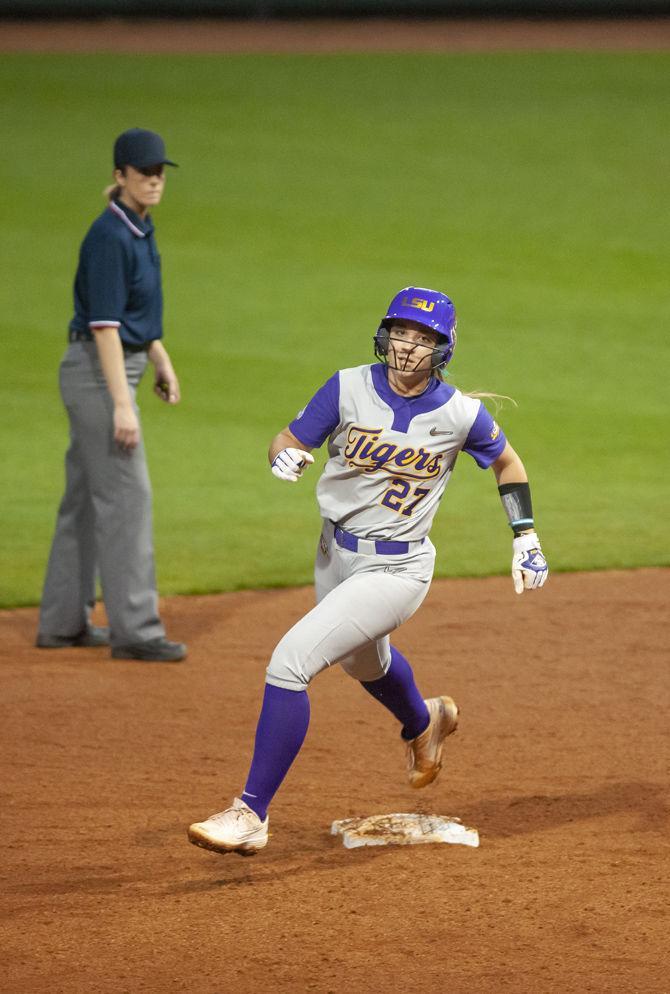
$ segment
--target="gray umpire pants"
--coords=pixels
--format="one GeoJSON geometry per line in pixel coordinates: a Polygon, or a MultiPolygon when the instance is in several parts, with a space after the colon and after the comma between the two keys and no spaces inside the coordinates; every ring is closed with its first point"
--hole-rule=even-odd
{"type": "MultiPolygon", "coordinates": [[[[99,361],[95,342],[79,341],[70,344],[60,366],[60,391],[70,422],[70,445],[65,458],[66,488],[59,510],[44,586],[40,610],[39,631],[49,635],[73,636],[84,630],[95,599],[96,574],[100,577],[112,645],[126,645],[165,635],[159,616],[154,565],[151,490],[142,440],[134,450],[123,452],[113,439],[113,405],[99,361]]],[[[147,363],[146,352],[125,354],[126,373],[136,411],[135,392],[147,363]]]]}
{"type": "Polygon", "coordinates": [[[315,586],[317,605],[290,629],[275,648],[266,672],[266,683],[285,689],[303,691],[317,674],[336,662],[351,676],[360,681],[373,681],[382,677],[390,665],[390,634],[415,613],[427,594],[432,580],[436,550],[428,538],[405,555],[364,554],[343,549],[335,542],[332,522],[324,521],[315,564],[315,586]]]}

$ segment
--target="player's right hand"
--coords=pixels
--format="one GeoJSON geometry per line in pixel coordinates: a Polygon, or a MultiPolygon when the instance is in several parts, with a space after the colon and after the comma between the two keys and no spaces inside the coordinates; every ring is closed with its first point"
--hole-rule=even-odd
{"type": "Polygon", "coordinates": [[[271,464],[271,468],[272,472],[278,479],[290,482],[297,482],[301,475],[306,465],[314,463],[314,458],[310,453],[300,449],[292,447],[287,447],[279,452],[271,464]]]}

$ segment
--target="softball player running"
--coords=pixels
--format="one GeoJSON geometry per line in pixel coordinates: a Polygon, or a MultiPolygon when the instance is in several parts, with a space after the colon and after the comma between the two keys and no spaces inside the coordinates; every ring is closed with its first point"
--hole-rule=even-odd
{"type": "Polygon", "coordinates": [[[294,484],[314,459],[310,452],[328,440],[328,459],[316,489],[323,525],[315,563],[316,606],[281,639],[270,660],[250,771],[242,795],[226,810],[188,828],[190,842],[221,853],[251,854],[265,847],[268,839],[268,807],[303,744],[309,721],[308,684],[318,673],[337,662],[399,720],[405,745],[410,786],[421,788],[432,782],[440,772],[444,740],[458,727],[458,707],[448,695],[424,700],[417,687],[409,661],[390,642],[389,634],[413,615],[426,596],[433,574],[435,550],[427,535],[460,450],[469,453],[481,468],[492,467],[513,534],[512,575],[516,592],[542,587],[549,573],[534,527],[529,486],[523,464],[481,401],[445,383],[440,372],[452,358],[456,341],[456,316],[453,301],[438,291],[408,286],[394,297],[373,339],[379,363],[340,370],[321,387],[294,420],[272,442],[268,456],[275,477],[294,484]]]}

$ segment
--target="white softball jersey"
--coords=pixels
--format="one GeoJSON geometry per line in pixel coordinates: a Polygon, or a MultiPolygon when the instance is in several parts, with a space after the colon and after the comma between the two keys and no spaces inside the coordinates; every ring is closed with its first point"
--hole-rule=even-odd
{"type": "Polygon", "coordinates": [[[445,382],[432,378],[422,394],[404,398],[390,389],[385,364],[379,363],[340,370],[323,385],[288,427],[304,447],[318,448],[328,439],[328,458],[316,489],[321,515],[359,538],[384,541],[419,541],[428,536],[433,519],[460,452],[466,451],[482,469],[489,467],[504,450],[506,437],[479,399],[469,397],[445,382]]]}

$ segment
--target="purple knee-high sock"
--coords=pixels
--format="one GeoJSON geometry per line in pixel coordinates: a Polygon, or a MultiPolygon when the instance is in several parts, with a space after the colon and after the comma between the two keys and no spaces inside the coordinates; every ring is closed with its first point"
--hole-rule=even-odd
{"type": "Polygon", "coordinates": [[[310,712],[309,698],[306,691],[293,691],[266,684],[263,702],[256,732],[254,753],[242,800],[264,821],[268,806],[286,776],[304,741],[309,724],[310,712]]]}
{"type": "Polygon", "coordinates": [[[425,703],[415,683],[412,669],[408,661],[397,648],[391,645],[391,664],[386,674],[379,679],[372,681],[361,681],[362,686],[391,712],[404,725],[401,734],[404,739],[413,739],[424,731],[429,722],[429,714],[425,703]]]}

